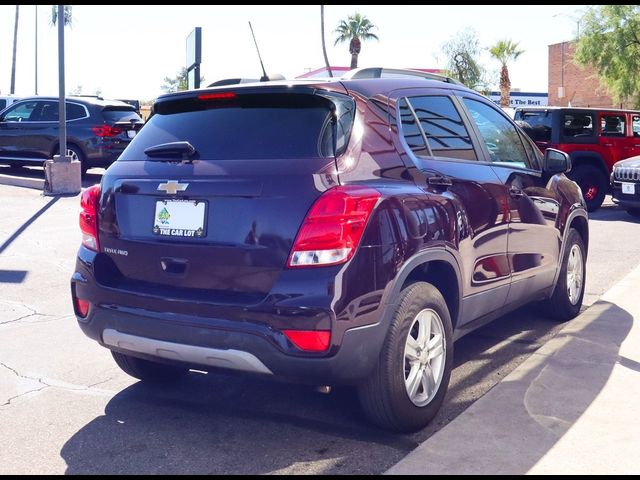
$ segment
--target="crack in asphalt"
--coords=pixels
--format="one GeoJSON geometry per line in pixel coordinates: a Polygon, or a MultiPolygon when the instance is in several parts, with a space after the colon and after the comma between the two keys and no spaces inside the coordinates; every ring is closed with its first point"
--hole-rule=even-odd
{"type": "Polygon", "coordinates": [[[48,380],[49,382],[45,381],[42,377],[38,378],[31,377],[21,374],[15,369],[0,361],[0,365],[10,371],[16,376],[27,380],[40,383],[42,386],[38,388],[32,389],[10,398],[0,405],[0,408],[11,405],[12,401],[18,398],[32,393],[39,392],[47,388],[57,388],[63,390],[77,393],[88,392],[91,394],[100,394],[108,396],[112,396],[116,392],[93,388],[96,386],[108,382],[114,378],[110,377],[105,380],[86,386],[77,386],[60,382],[48,380]]]}
{"type": "Polygon", "coordinates": [[[41,378],[39,379],[30,377],[20,374],[18,371],[4,363],[0,362],[0,366],[1,366],[12,372],[15,376],[31,381],[39,382],[42,386],[36,389],[32,389],[15,396],[11,397],[2,404],[0,406],[1,407],[9,406],[13,400],[28,394],[41,391],[51,386],[45,382],[41,378]]]}

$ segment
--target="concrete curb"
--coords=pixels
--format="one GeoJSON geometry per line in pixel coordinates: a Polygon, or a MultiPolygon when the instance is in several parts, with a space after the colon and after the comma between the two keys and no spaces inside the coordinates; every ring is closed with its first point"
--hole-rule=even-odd
{"type": "Polygon", "coordinates": [[[44,179],[33,178],[17,176],[10,175],[4,174],[0,174],[0,184],[5,185],[43,190],[44,188],[44,179]]]}
{"type": "Polygon", "coordinates": [[[637,414],[637,402],[640,397],[640,304],[637,300],[637,291],[640,284],[640,265],[602,296],[600,300],[566,325],[558,335],[538,350],[492,389],[453,421],[423,443],[386,473],[395,475],[470,474],[630,474],[640,471],[640,418],[637,414]]]}

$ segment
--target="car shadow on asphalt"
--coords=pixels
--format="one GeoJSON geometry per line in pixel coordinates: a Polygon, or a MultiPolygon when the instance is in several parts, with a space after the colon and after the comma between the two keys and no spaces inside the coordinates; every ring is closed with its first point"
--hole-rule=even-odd
{"type": "MultiPolygon", "coordinates": [[[[167,387],[151,386],[138,382],[115,395],[106,406],[104,415],[93,420],[71,437],[60,451],[70,474],[144,474],[157,473],[226,474],[257,474],[295,470],[304,464],[313,465],[323,473],[381,473],[396,463],[423,441],[463,412],[478,396],[469,392],[482,387],[486,391],[536,350],[561,327],[557,323],[544,319],[534,307],[519,310],[465,337],[456,343],[455,367],[447,398],[439,414],[427,428],[414,434],[403,435],[386,432],[366,424],[351,389],[337,389],[330,395],[318,394],[310,387],[280,383],[250,375],[210,374],[192,373],[178,384],[167,387]],[[464,368],[474,358],[478,364],[468,371],[464,368]]],[[[579,417],[579,411],[589,405],[607,379],[608,371],[596,369],[597,386],[587,391],[588,395],[570,402],[577,407],[576,414],[565,418],[570,423],[579,417]]],[[[616,327],[619,340],[623,339],[630,327],[630,321],[616,327]]]]}
{"type": "Polygon", "coordinates": [[[596,211],[589,213],[589,220],[608,221],[621,221],[635,223],[640,223],[640,219],[631,215],[623,208],[613,203],[605,203],[596,211]]]}

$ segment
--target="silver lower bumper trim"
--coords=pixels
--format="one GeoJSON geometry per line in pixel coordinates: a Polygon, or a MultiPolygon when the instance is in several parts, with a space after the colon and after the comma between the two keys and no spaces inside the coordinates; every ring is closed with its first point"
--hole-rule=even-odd
{"type": "Polygon", "coordinates": [[[113,329],[104,329],[103,334],[103,344],[128,351],[146,354],[157,357],[194,364],[267,374],[273,374],[257,357],[245,351],[216,349],[168,342],[142,337],[125,334],[113,329]]]}

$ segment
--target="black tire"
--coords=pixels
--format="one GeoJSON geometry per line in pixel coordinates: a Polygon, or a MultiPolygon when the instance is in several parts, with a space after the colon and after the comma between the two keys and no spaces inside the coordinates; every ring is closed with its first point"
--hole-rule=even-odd
{"type": "Polygon", "coordinates": [[[542,303],[548,315],[555,320],[562,322],[570,320],[577,316],[581,308],[585,290],[586,278],[586,251],[583,239],[575,228],[571,228],[568,235],[558,280],[553,293],[551,297],[542,303]],[[574,245],[576,245],[581,249],[582,267],[582,277],[581,290],[578,298],[575,304],[571,302],[568,290],[568,281],[567,272],[570,254],[574,245]]]}
{"type": "Polygon", "coordinates": [[[420,282],[409,286],[402,291],[374,372],[370,378],[358,387],[358,394],[363,411],[371,422],[386,429],[405,432],[415,431],[424,427],[435,417],[444,399],[448,387],[453,361],[453,332],[451,318],[445,301],[441,294],[432,284],[420,282]],[[432,399],[425,406],[417,406],[410,398],[405,385],[405,345],[415,318],[423,309],[431,309],[439,315],[442,324],[445,349],[444,354],[444,369],[441,380],[432,399]]]}
{"type": "Polygon", "coordinates": [[[606,175],[598,167],[591,165],[577,165],[570,171],[568,176],[578,184],[581,189],[589,212],[597,210],[602,204],[608,190],[608,180],[606,175]]]}
{"type": "Polygon", "coordinates": [[[627,213],[632,216],[638,218],[640,218],[640,209],[626,209],[627,213]]]}
{"type": "Polygon", "coordinates": [[[131,376],[140,380],[152,383],[168,383],[176,381],[183,377],[188,371],[188,369],[150,361],[127,355],[117,352],[111,351],[113,357],[118,366],[126,373],[131,376]]]}

